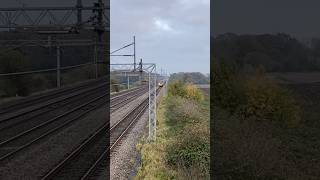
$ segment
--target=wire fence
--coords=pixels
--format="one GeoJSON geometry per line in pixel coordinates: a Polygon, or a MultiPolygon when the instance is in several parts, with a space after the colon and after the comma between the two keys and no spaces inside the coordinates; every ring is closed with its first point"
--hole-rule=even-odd
{"type": "MultiPolygon", "coordinates": [[[[76,65],[62,67],[58,70],[57,68],[51,68],[38,70],[18,72],[6,73],[0,73],[0,98],[15,96],[26,96],[33,93],[44,90],[48,89],[57,88],[57,77],[61,80],[59,81],[60,87],[73,84],[82,81],[84,81],[96,78],[95,65],[93,62],[89,62],[76,65]],[[57,71],[61,71],[58,73],[61,75],[57,76],[57,72],[57,71]]],[[[106,64],[101,64],[103,65],[99,65],[98,72],[97,71],[98,77],[107,76],[106,64]]]]}

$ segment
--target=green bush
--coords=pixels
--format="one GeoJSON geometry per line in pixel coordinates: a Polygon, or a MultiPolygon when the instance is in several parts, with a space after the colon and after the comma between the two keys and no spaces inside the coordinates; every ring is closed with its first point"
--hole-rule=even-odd
{"type": "Polygon", "coordinates": [[[90,65],[81,67],[78,68],[70,69],[62,71],[61,79],[62,83],[62,84],[66,84],[66,85],[78,82],[95,78],[94,67],[90,65]]]}
{"type": "Polygon", "coordinates": [[[199,89],[194,85],[190,84],[186,84],[184,88],[185,88],[185,97],[188,99],[190,99],[197,102],[200,102],[204,100],[204,98],[203,94],[200,89],[199,89]]]}
{"type": "Polygon", "coordinates": [[[166,153],[165,157],[168,164],[176,169],[180,170],[180,175],[188,176],[194,176],[194,174],[198,174],[202,179],[209,176],[210,149],[209,130],[208,120],[202,115],[201,103],[196,101],[179,96],[170,96],[166,101],[166,115],[169,126],[169,134],[175,137],[173,143],[169,145],[166,149],[166,153]],[[188,173],[192,172],[192,174],[188,173]]]}
{"type": "MultiPolygon", "coordinates": [[[[0,56],[0,73],[11,73],[20,72],[28,70],[30,63],[21,52],[14,50],[12,51],[6,51],[1,53],[0,56]]],[[[3,77],[2,83],[4,84],[1,88],[5,95],[3,95],[7,97],[19,95],[20,96],[24,96],[29,95],[30,91],[28,86],[29,80],[26,76],[6,76],[8,77],[3,77]]]]}
{"type": "Polygon", "coordinates": [[[301,117],[301,111],[299,107],[291,94],[285,89],[278,86],[274,83],[261,74],[261,76],[257,75],[256,77],[251,78],[245,82],[246,84],[245,95],[246,99],[246,103],[241,107],[240,116],[244,119],[252,117],[256,118],[260,120],[270,120],[274,122],[278,122],[288,127],[292,127],[298,125],[300,121],[301,117]]]}
{"type": "Polygon", "coordinates": [[[193,101],[191,101],[185,98],[183,98],[179,96],[171,96],[167,101],[167,109],[166,114],[169,119],[170,119],[170,122],[177,124],[183,124],[189,122],[197,122],[199,118],[200,114],[198,105],[193,101]]]}
{"type": "Polygon", "coordinates": [[[183,144],[179,146],[181,147],[170,146],[170,147],[167,151],[166,159],[167,159],[169,165],[173,165],[177,167],[182,166],[187,168],[188,169],[196,166],[200,168],[201,174],[205,174],[208,172],[209,162],[210,157],[209,154],[209,147],[208,143],[204,142],[193,142],[187,141],[189,142],[182,142],[183,144]]]}
{"type": "Polygon", "coordinates": [[[169,165],[178,167],[181,166],[188,168],[190,168],[194,166],[198,166],[202,174],[208,174],[210,169],[208,169],[210,162],[210,152],[209,133],[206,128],[204,124],[200,125],[199,124],[195,126],[193,125],[188,125],[181,134],[177,137],[176,142],[167,148],[166,158],[169,165]]]}
{"type": "Polygon", "coordinates": [[[118,81],[114,79],[110,79],[110,84],[111,92],[119,92],[120,91],[119,82],[118,81]]]}
{"type": "Polygon", "coordinates": [[[181,96],[181,97],[185,96],[186,91],[185,93],[184,83],[181,81],[172,81],[174,82],[170,82],[169,85],[169,94],[173,96],[181,96]]]}
{"type": "Polygon", "coordinates": [[[258,69],[256,72],[249,75],[239,72],[235,72],[231,67],[221,64],[214,69],[215,77],[213,84],[213,105],[226,110],[232,114],[236,114],[243,120],[254,118],[257,120],[266,120],[272,122],[278,122],[287,127],[292,127],[299,124],[301,116],[300,109],[292,95],[284,88],[277,85],[265,76],[264,72],[258,69]]]}
{"type": "Polygon", "coordinates": [[[172,96],[178,96],[191,100],[198,102],[200,102],[204,100],[204,96],[200,89],[199,89],[194,85],[190,83],[186,84],[184,82],[180,81],[175,81],[170,83],[169,84],[169,94],[172,96]]]}
{"type": "Polygon", "coordinates": [[[49,81],[45,75],[41,74],[36,74],[32,76],[32,81],[31,79],[30,85],[32,86],[32,90],[33,92],[37,91],[46,90],[44,89],[49,89],[50,87],[49,81]]]}
{"type": "Polygon", "coordinates": [[[212,101],[213,105],[216,106],[220,107],[227,110],[232,113],[234,113],[237,109],[245,100],[243,83],[241,83],[242,79],[238,78],[242,76],[238,76],[233,68],[222,63],[223,64],[219,64],[213,65],[214,69],[213,70],[212,101]]]}

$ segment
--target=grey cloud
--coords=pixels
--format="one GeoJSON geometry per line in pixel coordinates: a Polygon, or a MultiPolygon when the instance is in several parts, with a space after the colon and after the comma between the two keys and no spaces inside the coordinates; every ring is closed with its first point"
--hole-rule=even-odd
{"type": "MultiPolygon", "coordinates": [[[[209,48],[209,8],[208,1],[195,1],[187,0],[185,4],[180,0],[111,0],[111,50],[121,46],[126,42],[130,42],[133,35],[137,35],[137,54],[150,62],[154,62],[172,72],[181,71],[196,71],[209,72],[209,59],[210,55],[209,48]],[[154,19],[158,19],[167,23],[173,30],[167,31],[156,28],[154,19]]],[[[112,62],[130,62],[129,59],[112,58],[112,62]]]]}

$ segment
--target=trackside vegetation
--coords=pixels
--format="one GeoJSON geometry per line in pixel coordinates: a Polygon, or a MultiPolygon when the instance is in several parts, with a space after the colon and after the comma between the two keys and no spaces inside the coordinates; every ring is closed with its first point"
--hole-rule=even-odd
{"type": "Polygon", "coordinates": [[[301,119],[301,110],[291,92],[287,89],[276,84],[270,79],[268,79],[263,69],[258,69],[254,72],[246,74],[242,72],[237,72],[230,67],[222,63],[222,64],[215,66],[215,79],[213,89],[213,105],[224,109],[230,113],[236,115],[243,120],[250,119],[255,119],[258,121],[265,121],[279,123],[277,124],[286,127],[292,127],[298,125],[301,119]]]}
{"type": "MultiPolygon", "coordinates": [[[[21,75],[3,76],[0,77],[0,103],[4,99],[9,99],[12,97],[20,96],[21,97],[28,96],[34,93],[47,90],[49,89],[56,88],[56,71],[47,72],[30,74],[21,75]]],[[[0,74],[14,73],[21,72],[54,68],[49,66],[36,67],[26,55],[22,52],[18,50],[5,51],[2,49],[0,49],[0,74]]],[[[61,82],[62,86],[69,85],[74,83],[96,78],[95,77],[94,68],[91,64],[87,66],[85,66],[72,69],[61,70],[61,82]]],[[[99,65],[98,67],[99,77],[106,74],[107,66],[105,65],[99,65]]]]}
{"type": "Polygon", "coordinates": [[[142,157],[142,164],[135,179],[210,179],[209,173],[210,165],[210,150],[209,117],[209,97],[205,96],[202,91],[192,84],[181,81],[174,81],[169,83],[168,96],[162,98],[158,106],[157,117],[158,121],[157,134],[157,138],[155,142],[148,142],[143,139],[142,142],[136,147],[140,150],[142,157]]]}
{"type": "MultiPolygon", "coordinates": [[[[315,162],[315,158],[319,155],[319,134],[317,122],[314,117],[319,117],[317,113],[312,118],[309,111],[303,104],[304,100],[300,98],[296,92],[284,85],[280,85],[267,78],[265,71],[261,68],[257,68],[253,71],[249,73],[238,69],[231,65],[216,61],[214,68],[213,80],[212,106],[214,126],[213,141],[213,178],[221,180],[235,179],[240,180],[257,179],[262,180],[277,179],[317,179],[319,176],[319,161],[315,162]],[[312,126],[307,124],[313,122],[312,126]]],[[[318,107],[320,106],[313,102],[312,107],[318,107]]]]}

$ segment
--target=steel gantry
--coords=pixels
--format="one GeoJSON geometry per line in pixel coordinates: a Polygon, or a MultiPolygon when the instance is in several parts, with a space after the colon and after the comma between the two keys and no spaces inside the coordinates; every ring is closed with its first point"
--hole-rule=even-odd
{"type": "Polygon", "coordinates": [[[44,72],[57,71],[57,87],[60,87],[60,70],[84,66],[91,64],[93,64],[95,68],[95,77],[98,78],[98,64],[109,64],[109,61],[104,59],[105,58],[104,53],[106,51],[104,47],[106,47],[110,44],[103,42],[103,34],[109,31],[109,15],[110,11],[109,4],[110,0],[98,0],[91,6],[83,6],[82,0],[77,0],[75,6],[69,7],[28,7],[24,5],[21,7],[0,7],[0,29],[9,31],[22,32],[30,32],[49,36],[47,40],[43,39],[36,39],[32,40],[28,39],[22,40],[0,40],[0,46],[6,48],[1,51],[7,51],[25,46],[37,46],[47,48],[56,47],[56,53],[57,65],[56,69],[48,69],[33,71],[8,73],[4,74],[0,74],[0,76],[12,76],[44,72]],[[93,63],[89,63],[66,67],[61,67],[61,48],[66,46],[93,46],[94,52],[93,63]],[[97,34],[96,39],[72,39],[68,40],[64,39],[52,39],[53,35],[55,38],[61,34],[69,34],[80,33],[80,30],[91,30],[97,34]]]}
{"type": "Polygon", "coordinates": [[[110,72],[113,74],[117,74],[126,76],[129,79],[130,76],[139,76],[139,80],[141,84],[142,79],[147,78],[148,80],[148,89],[149,87],[148,94],[149,107],[148,110],[148,122],[149,132],[148,139],[151,140],[155,140],[156,138],[156,125],[157,91],[157,73],[156,64],[154,63],[143,63],[141,58],[139,65],[140,66],[137,66],[136,59],[136,40],[134,35],[133,40],[133,42],[113,51],[111,51],[110,56],[129,57],[133,57],[133,64],[110,64],[110,72]],[[113,54],[131,46],[133,46],[133,53],[131,54],[113,54]],[[147,77],[143,77],[146,73],[147,77]]]}
{"type": "Polygon", "coordinates": [[[133,42],[125,45],[122,47],[111,52],[110,51],[110,56],[126,57],[133,57],[133,71],[136,71],[136,39],[134,35],[133,38],[133,42]],[[131,54],[113,54],[115,53],[131,46],[132,46],[133,46],[133,53],[131,54]]]}
{"type": "Polygon", "coordinates": [[[149,126],[149,134],[148,139],[151,140],[156,140],[156,130],[157,124],[156,126],[157,119],[156,115],[157,109],[157,81],[156,64],[151,64],[147,67],[149,68],[145,68],[148,73],[149,85],[149,126]]]}
{"type": "MultiPolygon", "coordinates": [[[[161,82],[164,83],[164,94],[167,95],[168,85],[168,76],[165,70],[161,69],[159,75],[157,72],[157,67],[155,63],[143,63],[142,58],[137,66],[136,59],[136,40],[134,35],[133,42],[126,45],[113,51],[111,51],[110,56],[127,57],[133,57],[133,63],[125,64],[126,63],[120,64],[110,64],[110,72],[114,75],[118,75],[127,77],[128,82],[130,76],[139,76],[140,83],[145,80],[147,80],[149,89],[148,94],[149,105],[148,112],[148,126],[149,130],[148,139],[152,141],[156,140],[157,113],[157,96],[158,86],[157,82],[163,81],[161,82]],[[127,48],[133,46],[133,53],[123,54],[113,54],[127,48]]],[[[129,85],[126,86],[129,87],[129,85]]]]}
{"type": "MultiPolygon", "coordinates": [[[[157,105],[157,79],[156,64],[152,63],[142,63],[140,66],[143,73],[147,74],[148,84],[148,99],[149,103],[148,114],[148,124],[149,132],[148,139],[151,140],[155,140],[156,138],[156,123],[157,119],[156,115],[157,105]]],[[[134,72],[135,67],[134,69],[135,64],[110,64],[110,69],[111,73],[120,75],[124,75],[139,76],[141,72],[135,71],[134,72]]]]}
{"type": "Polygon", "coordinates": [[[49,28],[69,31],[72,32],[76,32],[80,29],[85,28],[90,29],[94,29],[98,31],[105,30],[109,30],[109,3],[104,3],[103,0],[99,0],[91,6],[82,6],[82,0],[77,0],[77,4],[75,6],[67,7],[25,7],[27,6],[19,7],[6,7],[8,8],[0,7],[0,28],[9,29],[20,29],[22,30],[31,28],[40,30],[44,28],[48,29],[49,28]],[[83,17],[83,14],[91,14],[91,16],[83,17]]]}

